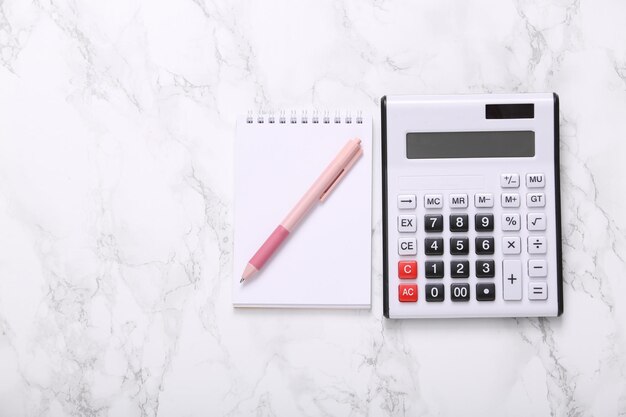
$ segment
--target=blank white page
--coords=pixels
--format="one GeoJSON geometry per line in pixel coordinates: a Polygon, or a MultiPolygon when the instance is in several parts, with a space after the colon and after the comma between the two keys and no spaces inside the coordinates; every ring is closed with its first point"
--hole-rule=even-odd
{"type": "Polygon", "coordinates": [[[237,307],[300,307],[369,308],[371,304],[371,197],[372,175],[372,132],[371,117],[367,116],[359,125],[354,117],[349,124],[344,117],[336,124],[333,117],[329,123],[302,123],[300,116],[294,124],[287,118],[286,124],[254,121],[248,124],[245,117],[238,118],[235,148],[235,224],[233,291],[233,305],[237,307]],[[347,142],[351,138],[361,138],[364,153],[323,203],[316,204],[259,272],[244,283],[240,284],[241,275],[248,261],[347,142]]]}

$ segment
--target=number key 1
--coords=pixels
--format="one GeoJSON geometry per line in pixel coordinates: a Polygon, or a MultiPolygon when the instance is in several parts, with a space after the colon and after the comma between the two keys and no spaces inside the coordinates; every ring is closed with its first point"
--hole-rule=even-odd
{"type": "Polygon", "coordinates": [[[444,274],[444,261],[425,261],[425,278],[443,278],[444,274]]]}

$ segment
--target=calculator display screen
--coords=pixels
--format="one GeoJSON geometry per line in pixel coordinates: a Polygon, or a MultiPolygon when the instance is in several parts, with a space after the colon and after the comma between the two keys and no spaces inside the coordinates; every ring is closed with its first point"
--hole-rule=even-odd
{"type": "Polygon", "coordinates": [[[406,134],[406,156],[410,159],[464,158],[487,158],[510,157],[535,157],[535,131],[475,131],[473,132],[411,132],[406,134]]]}

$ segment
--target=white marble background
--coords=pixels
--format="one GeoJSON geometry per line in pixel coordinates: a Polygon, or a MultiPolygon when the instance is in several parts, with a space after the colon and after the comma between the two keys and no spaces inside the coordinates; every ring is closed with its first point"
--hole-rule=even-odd
{"type": "MultiPolygon", "coordinates": [[[[626,416],[626,200],[624,188],[626,152],[626,2],[616,0],[518,1],[287,1],[131,0],[99,1],[0,0],[0,416],[386,416],[626,416]],[[559,319],[411,321],[390,321],[382,318],[380,168],[375,166],[373,310],[369,311],[235,311],[231,306],[234,117],[252,108],[362,108],[377,115],[379,96],[395,93],[511,92],[557,91],[561,98],[565,315],[559,319]]],[[[381,126],[375,118],[376,138],[381,126]]]]}

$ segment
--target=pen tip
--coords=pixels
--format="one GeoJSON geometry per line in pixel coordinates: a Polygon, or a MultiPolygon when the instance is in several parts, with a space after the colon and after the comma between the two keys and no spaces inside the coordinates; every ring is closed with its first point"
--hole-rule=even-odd
{"type": "Polygon", "coordinates": [[[240,281],[240,283],[243,283],[245,279],[245,278],[242,277],[240,281]]]}

